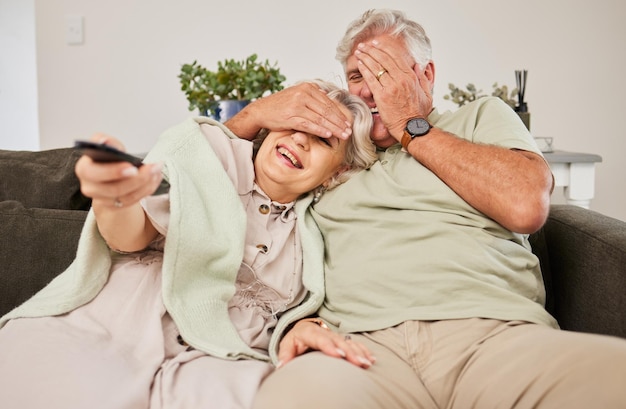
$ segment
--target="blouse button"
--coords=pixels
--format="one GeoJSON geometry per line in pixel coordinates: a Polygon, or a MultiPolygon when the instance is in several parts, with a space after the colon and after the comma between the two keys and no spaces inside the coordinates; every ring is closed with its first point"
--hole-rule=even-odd
{"type": "Polygon", "coordinates": [[[268,252],[268,248],[267,246],[262,244],[258,244],[256,247],[264,253],[267,253],[268,252]]]}
{"type": "Polygon", "coordinates": [[[259,206],[259,212],[262,214],[268,214],[270,212],[270,208],[267,204],[263,204],[259,206]]]}

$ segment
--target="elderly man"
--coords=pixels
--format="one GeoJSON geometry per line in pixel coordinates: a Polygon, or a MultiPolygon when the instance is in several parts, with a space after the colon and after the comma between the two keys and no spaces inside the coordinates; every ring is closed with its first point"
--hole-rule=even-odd
{"type": "MultiPolygon", "coordinates": [[[[430,42],[422,27],[397,10],[369,10],[352,23],[337,48],[337,58],[343,65],[349,90],[360,97],[370,106],[375,123],[370,137],[380,150],[377,164],[326,195],[310,210],[325,239],[326,298],[316,318],[299,321],[283,338],[280,347],[281,367],[266,379],[257,397],[255,408],[557,408],[626,407],[626,341],[617,338],[561,331],[553,317],[544,309],[545,292],[538,260],[531,252],[527,235],[539,229],[546,220],[553,181],[550,170],[523,123],[509,107],[496,98],[482,98],[455,111],[441,114],[432,107],[432,91],[435,79],[430,42]]],[[[296,86],[254,103],[227,124],[235,133],[247,138],[280,120],[295,128],[325,136],[348,137],[345,120],[317,89],[296,86]],[[291,102],[272,105],[291,107],[286,111],[271,110],[273,98],[291,102]]]]}

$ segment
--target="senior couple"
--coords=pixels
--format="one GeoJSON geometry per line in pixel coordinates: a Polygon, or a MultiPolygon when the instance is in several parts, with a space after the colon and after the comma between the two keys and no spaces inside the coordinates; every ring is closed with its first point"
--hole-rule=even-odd
{"type": "MultiPolygon", "coordinates": [[[[528,244],[528,235],[538,230],[547,218],[553,181],[548,165],[518,116],[497,98],[482,98],[453,112],[440,113],[432,107],[435,70],[429,39],[421,26],[397,10],[369,10],[349,25],[337,48],[337,59],[343,64],[350,97],[320,83],[301,83],[252,103],[223,126],[195,121],[184,130],[201,140],[221,140],[209,144],[237,190],[252,227],[241,227],[242,234],[269,245],[269,253],[288,253],[271,261],[286,272],[273,286],[256,257],[250,264],[247,244],[235,281],[235,297],[219,302],[234,326],[211,327],[209,333],[193,330],[203,322],[191,314],[175,291],[203,298],[174,273],[183,267],[201,268],[172,255],[176,244],[196,245],[178,237],[179,224],[188,223],[173,192],[168,199],[142,199],[158,186],[162,165],[148,164],[117,177],[115,192],[95,183],[97,164],[83,158],[76,168],[84,190],[100,200],[101,214],[139,209],[142,228],[139,244],[127,245],[125,234],[106,232],[106,216],[98,215],[97,225],[111,251],[121,257],[147,247],[165,252],[161,277],[146,285],[144,275],[134,278],[163,312],[154,319],[166,353],[140,390],[151,390],[116,407],[183,408],[213,402],[211,396],[225,396],[220,407],[265,408],[626,408],[626,340],[611,337],[562,331],[544,307],[545,293],[539,263],[528,244]],[[278,162],[291,171],[311,168],[315,159],[329,163],[304,185],[279,179],[280,172],[263,164],[278,162]],[[269,130],[246,180],[236,164],[251,153],[239,154],[238,137],[251,140],[269,130]],[[322,267],[311,248],[323,238],[323,275],[307,275],[307,266],[322,267]],[[146,190],[123,190],[136,181],[146,190]],[[329,183],[350,168],[354,170],[337,183],[329,183]],[[364,126],[376,149],[364,142],[364,126]],[[245,341],[235,348],[222,339],[245,341]],[[281,141],[270,151],[268,139],[281,141]],[[257,313],[244,312],[253,303],[257,313]],[[293,194],[282,195],[282,184],[293,194]],[[298,201],[300,193],[315,192],[298,201]],[[167,345],[175,336],[179,345],[167,345]],[[180,371],[197,365],[198,371],[180,371]],[[156,391],[166,385],[170,393],[156,391]]],[[[182,189],[181,177],[196,170],[166,160],[178,147],[157,148],[148,158],[163,159],[172,188],[182,189]]],[[[23,321],[55,312],[13,314],[0,335],[23,321]]],[[[112,275],[96,301],[120,279],[112,275]]],[[[155,256],[143,250],[140,263],[150,264],[155,256]]],[[[147,348],[135,348],[130,361],[148,353],[147,348]]],[[[224,256],[206,260],[217,271],[224,256]]],[[[115,393],[104,380],[103,399],[115,393]]],[[[225,285],[223,280],[205,281],[213,287],[225,285]]],[[[260,244],[254,252],[268,253],[268,247],[260,244]]]]}

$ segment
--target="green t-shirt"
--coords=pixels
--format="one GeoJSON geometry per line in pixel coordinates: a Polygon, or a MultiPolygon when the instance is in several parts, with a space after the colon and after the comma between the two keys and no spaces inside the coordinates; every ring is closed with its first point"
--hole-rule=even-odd
{"type": "MultiPolygon", "coordinates": [[[[401,148],[399,144],[380,152],[378,161],[368,170],[361,172],[342,185],[326,193],[311,211],[325,239],[325,265],[326,299],[319,313],[320,317],[344,331],[369,331],[393,326],[407,320],[435,320],[477,317],[507,320],[520,320],[557,326],[556,322],[544,309],[545,291],[537,257],[532,253],[526,235],[512,233],[468,204],[436,176],[401,148]]],[[[533,139],[513,110],[496,98],[482,98],[455,111],[440,114],[435,111],[428,118],[433,125],[473,142],[497,145],[540,153],[533,139]]]]}

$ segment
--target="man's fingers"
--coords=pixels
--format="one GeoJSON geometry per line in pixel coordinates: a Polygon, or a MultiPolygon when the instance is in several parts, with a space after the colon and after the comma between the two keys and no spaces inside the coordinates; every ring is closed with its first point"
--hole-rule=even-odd
{"type": "Polygon", "coordinates": [[[335,136],[342,139],[348,138],[351,133],[351,127],[344,113],[341,111],[339,102],[330,98],[321,89],[317,88],[311,91],[311,98],[305,102],[307,108],[303,117],[311,123],[311,133],[321,137],[328,137],[335,136]]]}
{"type": "Polygon", "coordinates": [[[343,113],[339,108],[337,102],[329,98],[323,90],[316,84],[308,82],[303,82],[290,87],[253,102],[260,126],[270,129],[292,129],[313,134],[322,137],[328,137],[335,136],[342,139],[347,139],[351,133],[351,127],[343,113]]]}

